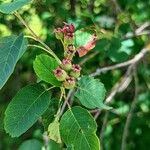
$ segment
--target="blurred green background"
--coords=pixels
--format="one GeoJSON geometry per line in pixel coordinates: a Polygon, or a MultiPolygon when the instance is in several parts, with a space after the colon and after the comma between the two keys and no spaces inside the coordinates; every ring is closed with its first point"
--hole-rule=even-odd
{"type": "MultiPolygon", "coordinates": [[[[64,22],[73,22],[77,29],[84,28],[89,28],[94,25],[98,35],[98,40],[95,48],[82,58],[76,57],[75,61],[82,63],[82,73],[87,75],[93,73],[97,68],[111,65],[125,61],[132,58],[149,42],[150,34],[150,25],[144,30],[149,31],[149,33],[138,36],[127,37],[127,33],[133,33],[141,26],[145,23],[150,23],[150,0],[74,0],[34,0],[33,3],[24,7],[19,12],[24,18],[35,32],[40,36],[43,41],[49,45],[60,58],[62,57],[63,51],[61,43],[55,38],[53,31],[55,27],[62,26],[64,22]]],[[[42,142],[43,125],[38,121],[30,130],[18,138],[12,138],[7,134],[5,132],[3,126],[3,121],[5,109],[12,98],[20,88],[28,84],[36,83],[36,78],[32,66],[33,60],[35,59],[36,55],[42,53],[38,48],[29,48],[18,63],[13,74],[7,83],[0,92],[0,150],[16,150],[22,142],[28,139],[34,138],[38,139],[42,142]]],[[[129,129],[129,132],[127,140],[127,150],[148,150],[150,145],[150,55],[147,55],[138,66],[137,74],[138,78],[138,90],[137,103],[129,129]]],[[[104,150],[120,150],[122,138],[122,135],[127,115],[134,97],[134,90],[135,92],[134,82],[131,83],[126,90],[116,95],[111,104],[115,111],[111,111],[107,116],[107,123],[103,133],[101,143],[104,150]]],[[[25,35],[29,35],[29,31],[24,27],[14,15],[5,15],[0,13],[0,37],[7,36],[13,34],[19,35],[18,34],[23,31],[25,35]]],[[[109,93],[114,84],[119,80],[126,70],[126,67],[119,69],[113,70],[101,75],[97,76],[104,84],[108,93],[109,93]]],[[[99,135],[107,112],[103,111],[97,120],[98,128],[97,134],[99,135]]],[[[4,0],[0,0],[0,4],[3,3],[4,0]]],[[[31,43],[36,43],[33,41],[28,41],[31,43]]]]}

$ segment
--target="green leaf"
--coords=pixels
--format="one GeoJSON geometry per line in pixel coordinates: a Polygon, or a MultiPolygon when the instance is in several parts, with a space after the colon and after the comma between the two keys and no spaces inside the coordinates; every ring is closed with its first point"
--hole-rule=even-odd
{"type": "Polygon", "coordinates": [[[124,41],[122,41],[118,38],[114,38],[114,36],[110,42],[109,49],[108,47],[108,52],[107,54],[110,59],[114,62],[121,62],[127,60],[129,55],[131,55],[132,49],[132,48],[134,44],[133,40],[129,39],[124,41]]]}
{"type": "Polygon", "coordinates": [[[52,140],[50,140],[48,144],[48,146],[46,150],[62,150],[61,145],[57,143],[52,140]]]}
{"type": "Polygon", "coordinates": [[[33,64],[33,65],[35,72],[40,79],[51,84],[56,86],[60,86],[61,84],[55,77],[53,71],[54,70],[59,66],[58,62],[53,58],[47,55],[43,54],[39,55],[38,55],[35,60],[33,64]]]}
{"type": "Polygon", "coordinates": [[[58,118],[57,118],[53,121],[55,122],[50,123],[49,127],[48,128],[49,138],[57,143],[62,143],[61,139],[60,134],[59,128],[60,124],[58,120],[58,118]]]}
{"type": "Polygon", "coordinates": [[[0,76],[0,89],[2,88],[10,76],[13,72],[16,64],[17,62],[24,53],[26,51],[27,47],[27,43],[28,43],[26,39],[25,40],[23,34],[18,35],[20,36],[13,36],[5,37],[0,39],[0,69],[1,67],[0,76]]]}
{"type": "Polygon", "coordinates": [[[68,150],[74,150],[73,146],[69,146],[65,149],[68,150]]]}
{"type": "Polygon", "coordinates": [[[12,14],[13,13],[25,5],[26,5],[32,1],[33,0],[15,0],[9,3],[4,3],[0,5],[0,12],[7,14],[12,14]]]}
{"type": "Polygon", "coordinates": [[[31,140],[27,140],[23,142],[20,146],[18,150],[28,150],[32,148],[32,150],[41,150],[43,145],[42,144],[41,142],[35,139],[29,139],[31,140]]]}
{"type": "Polygon", "coordinates": [[[72,149],[77,150],[85,150],[83,149],[90,150],[100,150],[100,144],[98,139],[96,135],[96,131],[97,127],[96,123],[93,118],[87,110],[80,107],[73,107],[73,108],[68,110],[62,117],[60,123],[60,133],[63,140],[68,147],[72,146],[72,149]]]}
{"type": "Polygon", "coordinates": [[[59,105],[58,107],[59,103],[59,100],[54,98],[54,99],[51,100],[48,108],[46,111],[42,116],[42,121],[44,126],[44,130],[47,131],[49,124],[52,123],[55,117],[56,112],[57,114],[58,109],[59,105]]]}
{"type": "Polygon", "coordinates": [[[96,35],[93,31],[91,34],[91,31],[87,32],[86,30],[84,33],[84,30],[79,30],[75,32],[75,44],[77,51],[79,55],[79,57],[83,57],[85,55],[91,50],[95,47],[96,43],[96,39],[97,39],[96,35]]]}
{"type": "Polygon", "coordinates": [[[106,108],[104,109],[110,108],[104,104],[103,103],[103,99],[104,101],[106,91],[104,85],[98,80],[91,77],[85,76],[81,78],[78,82],[78,88],[76,93],[75,94],[76,97],[80,100],[81,104],[88,108],[93,109],[97,107],[98,108],[106,108]]]}
{"type": "Polygon", "coordinates": [[[4,127],[7,133],[8,133],[13,137],[17,137],[19,136],[28,130],[38,119],[45,111],[47,109],[50,102],[50,95],[43,87],[38,84],[33,84],[35,85],[30,85],[25,87],[20,90],[12,100],[8,106],[5,112],[4,125],[4,127]]]}
{"type": "Polygon", "coordinates": [[[94,34],[92,34],[89,32],[85,32],[81,30],[77,30],[75,33],[75,44],[77,48],[81,46],[83,46],[89,42],[87,41],[90,41],[93,35],[94,34]]]}

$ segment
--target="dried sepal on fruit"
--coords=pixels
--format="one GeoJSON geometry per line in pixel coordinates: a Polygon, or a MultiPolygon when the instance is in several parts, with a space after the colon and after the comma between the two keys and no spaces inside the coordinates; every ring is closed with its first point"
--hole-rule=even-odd
{"type": "Polygon", "coordinates": [[[63,38],[63,32],[61,28],[58,28],[54,29],[54,32],[57,39],[62,40],[63,38]]]}
{"type": "Polygon", "coordinates": [[[74,77],[67,77],[65,81],[64,80],[63,84],[66,89],[73,89],[75,87],[76,83],[76,81],[74,77]]]}
{"type": "Polygon", "coordinates": [[[80,65],[76,64],[75,63],[72,67],[72,69],[70,73],[71,76],[77,78],[81,75],[80,74],[81,69],[80,65]]]}
{"type": "Polygon", "coordinates": [[[62,62],[61,66],[64,70],[68,71],[71,70],[72,66],[71,60],[67,58],[66,58],[62,60],[62,62]]]}
{"type": "Polygon", "coordinates": [[[54,74],[57,80],[59,81],[63,81],[67,78],[67,74],[64,70],[59,67],[55,70],[54,69],[54,74]]]}

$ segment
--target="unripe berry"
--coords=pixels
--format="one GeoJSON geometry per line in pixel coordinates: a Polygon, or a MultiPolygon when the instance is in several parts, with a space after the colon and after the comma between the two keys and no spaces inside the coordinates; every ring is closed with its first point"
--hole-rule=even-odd
{"type": "Polygon", "coordinates": [[[63,30],[60,28],[58,28],[54,30],[56,38],[61,40],[62,38],[63,40],[63,30]]]}
{"type": "Polygon", "coordinates": [[[65,35],[64,36],[64,43],[67,45],[73,44],[74,43],[74,39],[73,36],[75,36],[71,33],[72,34],[69,33],[65,35]]]}
{"type": "Polygon", "coordinates": [[[68,79],[67,77],[63,84],[66,89],[73,89],[74,88],[76,83],[75,78],[72,77],[68,77],[68,79]]]}
{"type": "Polygon", "coordinates": [[[67,74],[64,70],[59,67],[55,70],[54,69],[54,74],[57,80],[59,81],[63,81],[67,78],[67,74]]]}
{"type": "Polygon", "coordinates": [[[71,44],[67,46],[64,56],[69,59],[71,60],[74,55],[76,51],[75,47],[73,47],[75,46],[71,44]]]}
{"type": "Polygon", "coordinates": [[[72,72],[71,70],[70,75],[76,78],[78,78],[80,75],[81,68],[80,65],[76,64],[72,66],[72,72]]]}
{"type": "Polygon", "coordinates": [[[65,59],[63,59],[62,62],[61,66],[64,70],[68,71],[71,70],[72,67],[71,60],[67,58],[65,59]]]}

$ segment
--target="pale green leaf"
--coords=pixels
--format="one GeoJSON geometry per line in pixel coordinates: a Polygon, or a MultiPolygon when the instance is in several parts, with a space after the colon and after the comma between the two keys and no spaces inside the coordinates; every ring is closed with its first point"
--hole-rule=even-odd
{"type": "Polygon", "coordinates": [[[59,128],[60,124],[57,118],[53,121],[55,122],[50,123],[50,124],[48,128],[49,138],[57,143],[62,143],[61,139],[60,134],[59,128]]]}
{"type": "Polygon", "coordinates": [[[92,33],[82,30],[77,30],[75,33],[75,44],[77,48],[81,46],[83,46],[87,44],[92,38],[94,33],[92,33]]]}
{"type": "Polygon", "coordinates": [[[98,139],[96,135],[96,131],[97,127],[96,123],[93,118],[87,110],[80,107],[73,107],[73,108],[68,110],[62,117],[60,123],[60,132],[62,139],[68,147],[72,146],[72,149],[77,150],[85,150],[83,149],[90,150],[100,150],[100,144],[98,139]]]}
{"type": "Polygon", "coordinates": [[[98,79],[94,79],[93,77],[84,76],[78,81],[78,85],[77,92],[75,94],[76,97],[80,100],[81,104],[88,108],[92,109],[97,108],[109,108],[109,107],[103,104],[103,99],[104,101],[106,91],[104,86],[103,83],[101,83],[98,79]]]}
{"type": "Polygon", "coordinates": [[[25,87],[20,90],[12,100],[8,106],[5,112],[4,125],[4,127],[7,133],[8,133],[13,137],[17,137],[19,136],[28,130],[39,118],[45,111],[48,107],[50,102],[50,95],[43,87],[38,84],[33,84],[35,85],[30,85],[25,87]]]}
{"type": "Polygon", "coordinates": [[[53,72],[59,65],[57,61],[53,58],[47,55],[43,54],[39,55],[38,55],[35,60],[33,64],[33,65],[35,72],[40,79],[51,84],[56,86],[60,86],[61,84],[55,77],[53,72]]]}
{"type": "Polygon", "coordinates": [[[26,5],[32,1],[33,0],[15,0],[9,3],[4,3],[0,5],[0,12],[7,14],[12,14],[13,13],[25,5],[26,5]]]}
{"type": "Polygon", "coordinates": [[[13,72],[16,64],[17,62],[24,53],[26,51],[27,47],[27,43],[28,43],[26,39],[24,39],[23,34],[18,35],[20,36],[13,36],[5,37],[0,39],[0,70],[1,68],[0,75],[0,89],[2,88],[10,76],[13,72]]]}
{"type": "Polygon", "coordinates": [[[31,140],[27,140],[23,142],[20,146],[18,150],[30,150],[32,147],[32,150],[42,150],[42,148],[43,144],[39,141],[35,139],[29,139],[31,140]]]}

